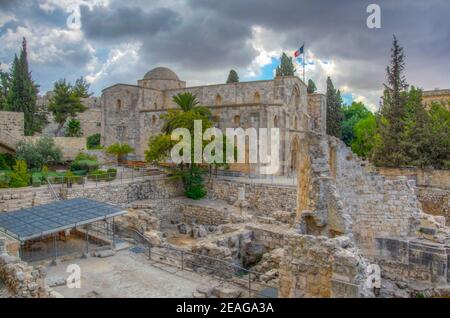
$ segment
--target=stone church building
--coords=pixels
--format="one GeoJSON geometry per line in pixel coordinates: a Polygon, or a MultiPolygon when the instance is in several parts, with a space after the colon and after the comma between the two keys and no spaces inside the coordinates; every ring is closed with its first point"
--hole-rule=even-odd
{"type": "MultiPolygon", "coordinates": [[[[126,143],[134,147],[137,160],[145,160],[145,151],[148,147],[149,137],[160,133],[164,121],[159,117],[169,109],[179,107],[172,101],[172,97],[182,92],[190,92],[196,95],[200,104],[209,108],[220,129],[242,127],[267,128],[280,127],[280,158],[281,166],[278,175],[293,175],[298,160],[297,156],[300,148],[299,136],[305,132],[314,132],[325,135],[326,115],[326,97],[322,94],[307,94],[307,85],[296,76],[277,77],[273,80],[269,80],[187,87],[185,81],[180,80],[176,73],[166,67],[158,67],[146,73],[143,79],[137,80],[137,85],[117,84],[104,89],[101,98],[102,120],[102,143],[107,146],[113,143],[126,143]]],[[[257,164],[233,164],[229,169],[245,173],[255,173],[259,172],[257,164]]]]}

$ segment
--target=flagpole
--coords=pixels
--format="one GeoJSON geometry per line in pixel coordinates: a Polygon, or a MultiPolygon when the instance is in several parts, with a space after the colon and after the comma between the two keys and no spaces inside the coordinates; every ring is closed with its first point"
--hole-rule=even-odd
{"type": "Polygon", "coordinates": [[[306,51],[304,43],[303,44],[303,81],[306,85],[305,78],[305,69],[306,51]]]}

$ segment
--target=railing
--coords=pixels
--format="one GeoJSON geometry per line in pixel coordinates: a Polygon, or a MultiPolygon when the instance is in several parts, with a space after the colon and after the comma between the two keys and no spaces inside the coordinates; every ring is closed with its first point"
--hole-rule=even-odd
{"type": "Polygon", "coordinates": [[[51,181],[50,183],[48,179],[47,180],[48,188],[49,188],[51,193],[55,200],[58,200],[56,201],[60,200],[60,198],[55,191],[52,184],[51,185],[51,181]]]}
{"type": "MultiPolygon", "coordinates": [[[[140,232],[132,229],[122,229],[122,231],[133,233],[132,239],[135,246],[143,248],[144,252],[149,260],[171,266],[177,267],[183,271],[199,272],[213,276],[221,280],[248,291],[248,297],[258,297],[263,298],[271,297],[260,292],[265,289],[277,289],[276,286],[267,285],[259,281],[262,274],[245,268],[239,265],[205,255],[198,254],[176,248],[169,245],[161,247],[153,247],[152,243],[140,232]]],[[[116,228],[120,228],[116,223],[116,228]]]]}
{"type": "Polygon", "coordinates": [[[165,174],[153,174],[156,170],[138,169],[132,169],[129,171],[107,172],[98,174],[94,174],[83,176],[59,176],[47,177],[47,182],[53,185],[58,185],[65,186],[68,188],[72,188],[73,186],[92,187],[96,188],[103,184],[122,184],[126,182],[150,179],[159,179],[165,176],[165,174]]]}

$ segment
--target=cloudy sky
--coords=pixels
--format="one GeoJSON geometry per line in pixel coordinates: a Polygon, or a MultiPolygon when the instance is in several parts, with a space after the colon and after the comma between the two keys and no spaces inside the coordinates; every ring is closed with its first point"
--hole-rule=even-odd
{"type": "MultiPolygon", "coordinates": [[[[316,81],[319,90],[324,91],[326,77],[331,76],[336,87],[342,90],[346,101],[356,100],[365,102],[373,108],[377,107],[392,41],[392,34],[396,34],[407,55],[407,76],[409,83],[426,89],[450,88],[450,0],[413,1],[409,0],[341,0],[337,1],[305,0],[93,0],[0,0],[0,68],[7,69],[19,48],[23,35],[28,39],[30,61],[33,77],[41,87],[41,94],[51,89],[54,81],[64,77],[71,81],[83,75],[91,82],[92,89],[98,96],[102,89],[117,82],[135,84],[148,70],[157,66],[168,66],[190,85],[221,83],[225,81],[230,68],[236,69],[242,80],[271,79],[281,51],[291,54],[304,42],[307,50],[307,77],[316,81]],[[366,24],[367,7],[371,2],[381,6],[381,29],[369,29],[366,24]],[[72,19],[78,12],[81,19],[72,19]]],[[[302,70],[299,66],[297,75],[302,76],[302,70]]]]}

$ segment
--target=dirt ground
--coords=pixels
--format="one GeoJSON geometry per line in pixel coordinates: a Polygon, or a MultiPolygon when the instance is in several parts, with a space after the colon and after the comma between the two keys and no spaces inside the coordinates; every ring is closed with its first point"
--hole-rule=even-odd
{"type": "Polygon", "coordinates": [[[71,261],[62,262],[55,266],[48,266],[47,282],[51,282],[65,280],[70,274],[66,272],[68,264],[77,264],[81,269],[81,289],[69,289],[66,285],[52,288],[66,298],[108,298],[112,297],[125,298],[158,298],[162,297],[185,298],[190,298],[197,288],[211,288],[220,284],[220,281],[211,278],[158,263],[148,261],[144,254],[136,254],[128,250],[118,252],[115,256],[104,258],[75,259],[71,261]]]}

